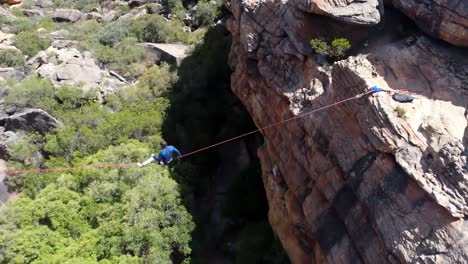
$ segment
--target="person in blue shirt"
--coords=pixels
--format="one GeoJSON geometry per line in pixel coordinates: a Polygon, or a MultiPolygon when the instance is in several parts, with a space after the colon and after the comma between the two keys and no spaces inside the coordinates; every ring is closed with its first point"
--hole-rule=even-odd
{"type": "Polygon", "coordinates": [[[163,139],[160,144],[162,148],[158,156],[152,154],[150,158],[142,163],[138,162],[137,164],[139,167],[143,167],[151,163],[152,162],[156,162],[160,164],[161,166],[168,165],[173,159],[174,153],[178,154],[177,155],[177,159],[181,158],[181,154],[178,149],[171,145],[167,145],[167,144],[163,139]]]}

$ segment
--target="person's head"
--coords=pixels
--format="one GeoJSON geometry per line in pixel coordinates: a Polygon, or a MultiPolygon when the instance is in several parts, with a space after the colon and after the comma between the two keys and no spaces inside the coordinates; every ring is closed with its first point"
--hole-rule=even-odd
{"type": "Polygon", "coordinates": [[[167,142],[163,140],[160,142],[160,146],[163,148],[165,148],[167,146],[167,142]]]}

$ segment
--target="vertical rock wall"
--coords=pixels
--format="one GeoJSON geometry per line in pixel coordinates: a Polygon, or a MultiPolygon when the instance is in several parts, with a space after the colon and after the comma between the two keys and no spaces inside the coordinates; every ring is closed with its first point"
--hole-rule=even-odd
{"type": "Polygon", "coordinates": [[[232,88],[248,109],[258,128],[338,101],[366,91],[367,87],[375,85],[388,89],[407,89],[416,94],[417,99],[411,104],[399,104],[383,93],[367,96],[295,121],[264,131],[265,143],[258,153],[262,163],[263,179],[269,202],[269,220],[293,263],[462,263],[468,261],[468,187],[467,158],[468,52],[423,36],[416,36],[409,40],[373,41],[363,55],[357,55],[325,67],[320,66],[308,43],[311,38],[326,34],[361,39],[368,37],[369,28],[344,24],[329,18],[309,13],[314,2],[232,0],[225,3],[233,15],[228,22],[228,27],[234,37],[229,61],[233,69],[232,88]],[[398,117],[397,108],[403,109],[398,117]]]}

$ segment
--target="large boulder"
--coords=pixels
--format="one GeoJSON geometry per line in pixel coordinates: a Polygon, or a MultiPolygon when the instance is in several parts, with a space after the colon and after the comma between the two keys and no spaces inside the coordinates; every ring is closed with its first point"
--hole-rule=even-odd
{"type": "Polygon", "coordinates": [[[444,40],[452,44],[459,46],[468,47],[468,1],[464,0],[392,0],[393,5],[399,9],[410,18],[415,21],[418,26],[427,33],[433,36],[444,40]]]}
{"type": "MultiPolygon", "coordinates": [[[[43,135],[55,127],[59,124],[59,121],[46,112],[40,109],[20,109],[14,108],[8,110],[0,115],[0,158],[4,159],[8,159],[11,157],[13,150],[13,146],[24,138],[28,133],[37,132],[43,135]]],[[[24,161],[27,163],[36,162],[41,159],[37,157],[41,155],[40,153],[35,153],[32,157],[28,157],[28,161],[24,161]]]]}
{"type": "Polygon", "coordinates": [[[25,16],[32,18],[40,18],[44,16],[44,14],[43,10],[39,9],[23,9],[22,11],[25,16]]]}
{"type": "Polygon", "coordinates": [[[14,78],[19,79],[24,76],[24,73],[23,73],[19,71],[14,68],[7,67],[9,68],[0,68],[0,77],[5,79],[8,78],[14,78]]]}
{"type": "Polygon", "coordinates": [[[62,30],[55,31],[50,33],[50,36],[55,40],[63,40],[68,39],[70,35],[69,31],[68,31],[64,29],[60,29],[62,30]]]}
{"type": "Polygon", "coordinates": [[[151,43],[141,43],[140,45],[144,47],[146,51],[150,52],[156,55],[156,59],[159,63],[161,61],[166,62],[170,64],[179,64],[187,55],[187,46],[182,44],[173,44],[151,43]]]}
{"type": "Polygon", "coordinates": [[[0,116],[0,124],[4,129],[4,131],[11,131],[38,132],[44,134],[52,128],[56,127],[59,121],[53,117],[45,111],[40,109],[23,109],[10,115],[5,115],[0,116]]]}
{"type": "Polygon", "coordinates": [[[374,25],[380,23],[383,8],[381,6],[379,11],[380,0],[365,0],[357,1],[353,0],[347,1],[317,0],[298,0],[297,5],[298,7],[307,12],[322,15],[329,16],[333,18],[347,23],[369,25],[374,25]]]}
{"type": "Polygon", "coordinates": [[[71,9],[57,9],[52,15],[52,19],[56,22],[75,22],[81,19],[82,18],[82,14],[79,10],[71,9]]]}
{"type": "Polygon", "coordinates": [[[136,19],[147,14],[148,14],[148,9],[144,7],[140,7],[131,10],[118,18],[118,20],[131,19],[136,19]]]}
{"type": "Polygon", "coordinates": [[[114,10],[109,10],[109,11],[104,13],[103,17],[103,21],[108,23],[114,21],[117,17],[117,12],[114,10]]]}
{"type": "Polygon", "coordinates": [[[123,84],[119,79],[112,76],[107,69],[102,69],[96,64],[95,59],[90,52],[79,52],[76,48],[70,47],[77,43],[63,40],[57,40],[53,42],[53,46],[44,51],[39,52],[36,56],[29,60],[28,63],[33,69],[37,73],[44,78],[51,80],[54,86],[59,86],[64,84],[69,85],[76,85],[87,91],[94,88],[98,90],[100,95],[104,95],[115,92],[123,84]]]}
{"type": "Polygon", "coordinates": [[[83,18],[86,20],[95,20],[99,22],[102,22],[104,17],[100,13],[96,12],[89,12],[91,13],[87,13],[83,15],[83,18]]]}

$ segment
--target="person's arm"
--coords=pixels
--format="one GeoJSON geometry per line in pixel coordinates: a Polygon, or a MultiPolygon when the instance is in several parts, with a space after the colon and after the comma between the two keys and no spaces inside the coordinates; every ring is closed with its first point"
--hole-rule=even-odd
{"type": "Polygon", "coordinates": [[[182,156],[179,150],[173,146],[171,146],[172,150],[177,153],[179,159],[181,156],[182,156]]]}

